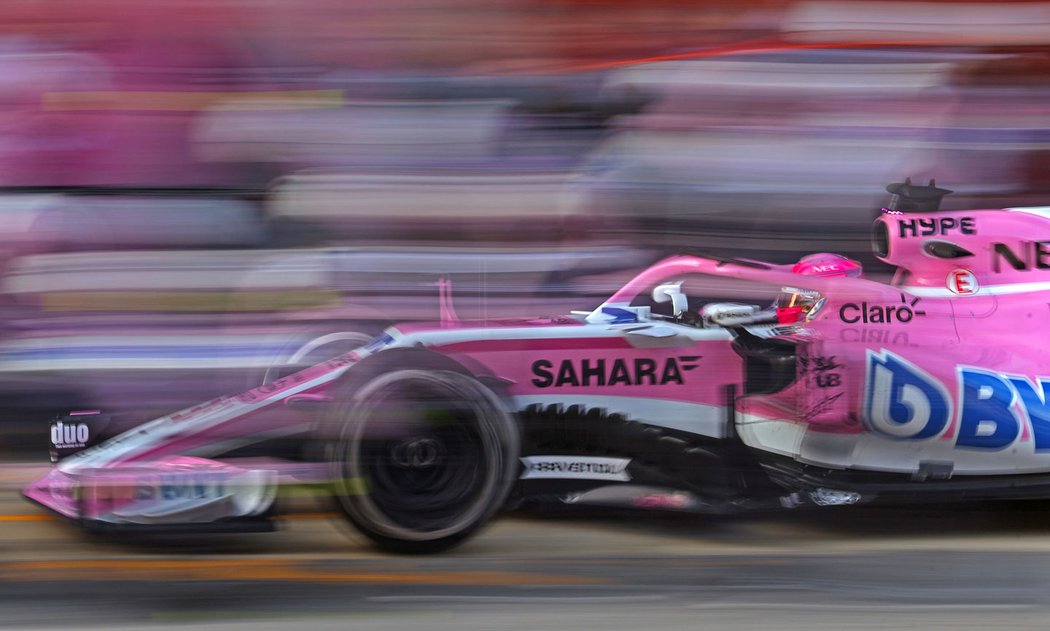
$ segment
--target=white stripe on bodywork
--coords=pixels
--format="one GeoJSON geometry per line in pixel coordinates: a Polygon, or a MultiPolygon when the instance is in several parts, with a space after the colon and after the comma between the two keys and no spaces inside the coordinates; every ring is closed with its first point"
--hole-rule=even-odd
{"type": "MultiPolygon", "coordinates": [[[[75,454],[60,462],[55,468],[64,473],[73,473],[80,469],[106,466],[142,453],[176,436],[187,437],[194,433],[210,429],[229,421],[262,409],[296,394],[331,382],[342,376],[353,364],[334,369],[315,378],[250,403],[239,400],[236,396],[230,397],[216,409],[201,413],[199,417],[173,420],[174,417],[190,413],[199,405],[153,420],[114,437],[96,446],[75,454]]],[[[365,354],[358,352],[362,359],[365,354]]]]}
{"type": "Polygon", "coordinates": [[[853,434],[845,434],[813,430],[806,424],[785,419],[772,419],[743,414],[738,421],[738,433],[745,444],[756,449],[789,457],[801,462],[826,468],[912,474],[920,472],[925,462],[947,463],[953,466],[953,475],[1003,475],[1045,473],[1050,470],[1050,454],[1036,451],[1032,440],[1019,439],[1006,450],[982,450],[957,448],[954,441],[933,437],[922,440],[900,439],[882,436],[869,431],[853,434]]]}
{"type": "Polygon", "coordinates": [[[796,457],[799,453],[801,443],[806,431],[806,426],[801,423],[793,423],[786,420],[774,420],[750,414],[739,414],[737,421],[737,432],[744,444],[761,450],[791,457],[796,457]]]}
{"type": "Polygon", "coordinates": [[[1011,207],[1004,210],[1015,212],[1030,214],[1050,219],[1050,207],[1011,207]]]}
{"type": "MultiPolygon", "coordinates": [[[[250,403],[230,397],[213,410],[208,410],[195,417],[176,421],[172,419],[190,412],[199,405],[156,419],[64,460],[57,466],[61,472],[70,473],[79,469],[104,466],[142,453],[172,438],[210,429],[226,422],[262,409],[295,394],[321,386],[337,379],[351,368],[352,364],[331,371],[305,382],[250,403]]],[[[398,346],[412,346],[419,342],[436,346],[465,342],[517,339],[601,338],[622,336],[627,330],[648,326],[673,326],[677,334],[699,341],[719,341],[733,339],[730,332],[721,328],[703,329],[663,322],[638,322],[606,326],[526,326],[488,329],[488,338],[479,339],[479,329],[434,329],[405,334],[393,329],[386,330],[393,340],[383,348],[398,346]]],[[[603,407],[649,424],[708,436],[721,437],[725,434],[722,406],[630,397],[558,396],[556,403],[570,405],[575,403],[593,407],[603,407]]],[[[553,402],[551,396],[519,397],[518,404],[523,407],[532,403],[549,404],[553,402]]],[[[363,359],[368,353],[359,349],[358,354],[363,359]]]]}
{"type": "Polygon", "coordinates": [[[6,360],[0,357],[0,374],[23,374],[29,372],[45,372],[52,373],[102,371],[158,371],[227,370],[257,368],[269,368],[273,366],[274,360],[260,352],[258,357],[246,359],[242,356],[226,357],[218,356],[195,359],[153,358],[125,358],[121,359],[105,358],[72,359],[66,360],[6,360]]]}
{"type": "Polygon", "coordinates": [[[975,294],[965,295],[955,294],[945,287],[900,286],[900,289],[915,296],[924,297],[958,298],[963,299],[974,296],[989,295],[1002,295],[1046,291],[1050,291],[1050,281],[1037,281],[1039,282],[1016,283],[996,285],[982,285],[975,294]]]}
{"type": "Polygon", "coordinates": [[[528,395],[511,397],[511,402],[518,411],[535,404],[543,406],[556,404],[567,407],[578,405],[585,409],[603,409],[610,413],[622,414],[628,421],[637,421],[649,425],[716,438],[725,438],[725,410],[723,406],[658,399],[634,397],[583,395],[528,395]]]}
{"type": "Polygon", "coordinates": [[[724,328],[700,328],[683,325],[667,321],[642,321],[629,323],[610,325],[593,324],[585,325],[508,327],[487,329],[488,337],[480,338],[478,329],[436,329],[404,333],[395,329],[386,331],[400,345],[412,345],[420,341],[429,345],[440,346],[464,342],[481,342],[503,340],[524,340],[621,337],[632,330],[648,327],[672,327],[676,335],[680,335],[696,341],[726,341],[734,339],[732,333],[724,328]]]}

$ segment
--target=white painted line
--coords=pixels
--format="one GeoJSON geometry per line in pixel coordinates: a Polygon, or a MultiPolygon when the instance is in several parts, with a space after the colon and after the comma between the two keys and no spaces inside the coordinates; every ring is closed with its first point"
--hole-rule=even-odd
{"type": "Polygon", "coordinates": [[[618,602],[651,602],[667,600],[667,596],[661,595],[613,596],[545,597],[513,596],[442,595],[415,595],[413,596],[384,596],[368,597],[367,600],[375,602],[475,602],[498,603],[595,603],[618,602]]]}
{"type": "Polygon", "coordinates": [[[736,602],[697,603],[685,605],[688,609],[711,610],[734,609],[756,609],[857,612],[868,611],[883,613],[894,612],[939,611],[1010,611],[1035,608],[1031,604],[963,604],[943,603],[889,604],[871,603],[839,604],[790,602],[790,603],[734,601],[736,602]]]}

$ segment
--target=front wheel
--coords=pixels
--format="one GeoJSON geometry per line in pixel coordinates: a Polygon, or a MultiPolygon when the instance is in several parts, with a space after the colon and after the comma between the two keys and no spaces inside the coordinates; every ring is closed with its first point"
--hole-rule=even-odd
{"type": "Polygon", "coordinates": [[[450,370],[403,369],[386,372],[364,383],[334,414],[339,436],[330,447],[330,460],[338,508],[357,529],[385,550],[406,553],[427,553],[441,551],[462,542],[480,528],[504,502],[518,470],[519,439],[516,424],[495,393],[470,376],[450,370]]]}

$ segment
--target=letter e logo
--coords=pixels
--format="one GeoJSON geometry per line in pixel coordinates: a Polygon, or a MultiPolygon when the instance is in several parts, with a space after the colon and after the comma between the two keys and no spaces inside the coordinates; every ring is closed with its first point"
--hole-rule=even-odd
{"type": "Polygon", "coordinates": [[[973,273],[966,269],[958,268],[951,271],[947,278],[947,288],[953,293],[959,295],[974,295],[979,289],[979,284],[973,273]]]}

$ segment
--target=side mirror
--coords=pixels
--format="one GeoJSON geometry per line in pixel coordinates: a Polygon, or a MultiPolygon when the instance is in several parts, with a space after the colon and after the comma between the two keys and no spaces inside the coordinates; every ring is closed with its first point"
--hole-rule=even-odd
{"type": "Polygon", "coordinates": [[[653,290],[652,295],[654,302],[659,303],[671,302],[674,317],[680,317],[688,308],[688,301],[687,296],[681,291],[681,286],[684,281],[659,285],[653,290]]]}

